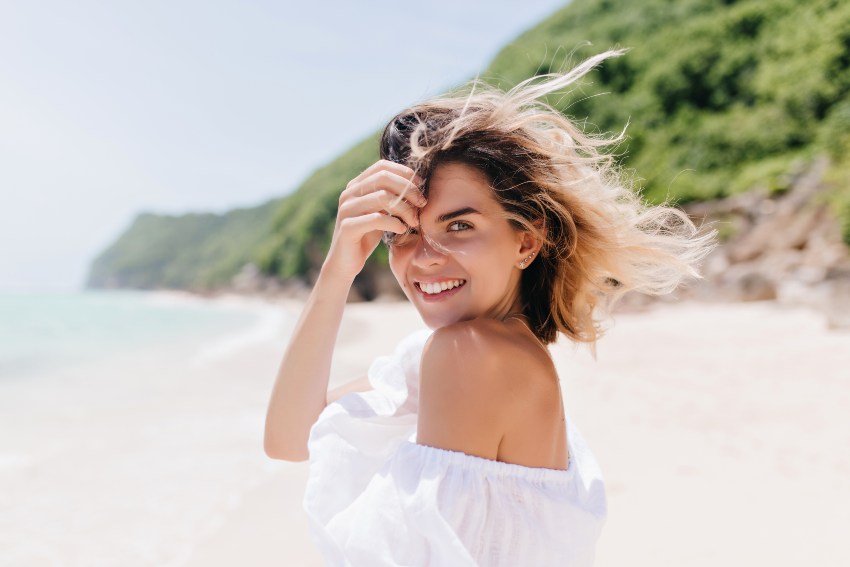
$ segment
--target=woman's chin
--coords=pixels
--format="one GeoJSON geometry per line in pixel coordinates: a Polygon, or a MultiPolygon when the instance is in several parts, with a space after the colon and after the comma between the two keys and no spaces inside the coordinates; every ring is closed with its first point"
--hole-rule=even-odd
{"type": "Polygon", "coordinates": [[[427,303],[420,297],[414,294],[418,293],[402,286],[404,293],[417,310],[422,320],[427,327],[433,330],[453,324],[463,320],[473,318],[466,314],[458,313],[457,310],[446,309],[446,305],[439,303],[427,303]]]}

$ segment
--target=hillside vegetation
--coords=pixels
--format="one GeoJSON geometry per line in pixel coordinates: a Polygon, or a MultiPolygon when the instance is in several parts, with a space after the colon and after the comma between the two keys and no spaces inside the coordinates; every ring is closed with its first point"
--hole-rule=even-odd
{"type": "Polygon", "coordinates": [[[212,289],[224,285],[247,263],[253,261],[256,250],[268,237],[273,217],[282,200],[276,199],[258,207],[234,210],[222,215],[210,214],[189,214],[178,216],[159,215],[144,213],[138,216],[127,230],[109,248],[99,255],[90,268],[87,285],[95,288],[178,289],[212,289]]]}
{"type": "MultiPolygon", "coordinates": [[[[534,75],[566,69],[583,58],[612,47],[628,47],[628,55],[608,61],[572,91],[548,100],[558,109],[585,124],[588,132],[619,132],[628,123],[627,140],[616,149],[619,159],[648,201],[684,203],[727,196],[754,189],[780,193],[788,189],[794,172],[822,155],[830,158],[825,180],[832,185],[827,196],[844,225],[844,241],[850,241],[850,2],[835,0],[641,0],[575,0],[504,48],[481,77],[505,89],[534,75]]],[[[94,263],[90,284],[100,286],[212,288],[226,284],[245,262],[254,262],[262,272],[283,279],[299,277],[309,279],[320,264],[330,240],[338,196],[347,182],[377,158],[376,133],[318,170],[287,198],[227,216],[192,215],[176,218],[144,215],[94,263]]],[[[371,261],[378,266],[387,259],[381,246],[371,261]]]]}

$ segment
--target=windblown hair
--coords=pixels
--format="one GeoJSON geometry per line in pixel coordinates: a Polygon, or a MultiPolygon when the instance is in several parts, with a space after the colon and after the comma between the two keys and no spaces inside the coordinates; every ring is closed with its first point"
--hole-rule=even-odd
{"type": "Polygon", "coordinates": [[[543,244],[540,253],[521,275],[522,308],[538,338],[546,344],[553,342],[560,331],[574,341],[594,344],[602,333],[601,322],[616,302],[629,290],[654,295],[670,294],[686,277],[700,278],[696,267],[713,247],[715,231],[700,231],[682,210],[669,206],[649,206],[623,184],[613,156],[602,149],[615,146],[624,139],[624,132],[610,138],[587,134],[557,110],[539,100],[544,95],[564,90],[609,57],[622,55],[623,51],[610,51],[591,57],[567,73],[531,78],[504,92],[476,80],[461,90],[413,106],[393,118],[384,130],[380,143],[381,158],[408,165],[426,180],[424,190],[427,198],[428,178],[438,165],[454,162],[469,164],[485,173],[510,223],[518,230],[532,231],[543,244]]]}

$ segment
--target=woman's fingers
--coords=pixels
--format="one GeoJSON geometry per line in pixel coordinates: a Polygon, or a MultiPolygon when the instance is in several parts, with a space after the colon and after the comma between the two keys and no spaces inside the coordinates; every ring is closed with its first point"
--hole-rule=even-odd
{"type": "MultiPolygon", "coordinates": [[[[399,198],[404,199],[416,206],[424,206],[426,202],[419,188],[423,181],[408,168],[410,176],[401,175],[388,169],[381,168],[364,177],[360,177],[350,182],[340,196],[340,205],[354,199],[366,196],[371,193],[383,190],[393,193],[399,198]]],[[[405,167],[398,164],[392,164],[401,167],[405,167]]]]}
{"type": "Polygon", "coordinates": [[[409,167],[382,159],[368,168],[349,183],[340,195],[336,226],[329,251],[322,269],[346,278],[353,278],[361,271],[366,260],[378,244],[383,232],[404,233],[411,226],[418,226],[418,209],[426,204],[418,187],[424,182],[409,167]]]}
{"type": "Polygon", "coordinates": [[[380,241],[381,235],[385,232],[403,233],[408,229],[400,219],[381,212],[372,212],[363,215],[347,217],[339,219],[334,231],[330,249],[323,265],[322,271],[334,277],[341,277],[350,283],[362,269],[369,255],[373,252],[380,241]]]}
{"type": "Polygon", "coordinates": [[[367,214],[343,219],[340,223],[340,232],[349,236],[354,240],[360,239],[364,233],[375,231],[388,231],[398,233],[403,233],[408,229],[403,222],[397,218],[380,212],[374,212],[367,214]]]}
{"type": "Polygon", "coordinates": [[[374,163],[349,182],[348,186],[355,184],[381,170],[386,170],[394,173],[409,180],[413,180],[415,173],[411,168],[401,164],[387,160],[382,159],[374,163]]]}
{"type": "Polygon", "coordinates": [[[418,186],[423,182],[410,168],[393,162],[382,160],[371,166],[359,176],[350,182],[340,196],[339,205],[339,220],[351,217],[377,212],[385,213],[397,217],[409,226],[416,226],[418,222],[418,209],[427,203],[418,186]]]}
{"type": "Polygon", "coordinates": [[[402,220],[408,226],[418,226],[418,209],[406,200],[387,190],[381,189],[374,192],[368,193],[363,197],[347,200],[340,205],[339,213],[342,218],[346,218],[368,214],[372,212],[385,212],[402,220]]]}

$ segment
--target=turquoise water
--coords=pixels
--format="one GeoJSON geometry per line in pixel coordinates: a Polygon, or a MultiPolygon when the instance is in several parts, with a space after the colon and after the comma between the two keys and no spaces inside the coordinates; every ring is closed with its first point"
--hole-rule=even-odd
{"type": "Polygon", "coordinates": [[[0,297],[0,537],[0,566],[47,565],[178,565],[243,494],[270,476],[269,460],[262,451],[265,408],[274,375],[277,352],[252,365],[265,349],[249,350],[267,340],[284,342],[288,321],[280,306],[236,298],[210,301],[187,295],[135,292],[19,293],[1,292],[0,297]],[[232,361],[242,348],[251,354],[232,361]]]}
{"type": "Polygon", "coordinates": [[[83,291],[79,292],[0,292],[0,381],[47,373],[62,366],[86,363],[102,357],[110,357],[144,349],[155,349],[166,344],[176,346],[183,342],[187,344],[248,329],[258,321],[259,313],[255,311],[223,307],[217,302],[182,298],[155,293],[127,291],[83,291]]]}

